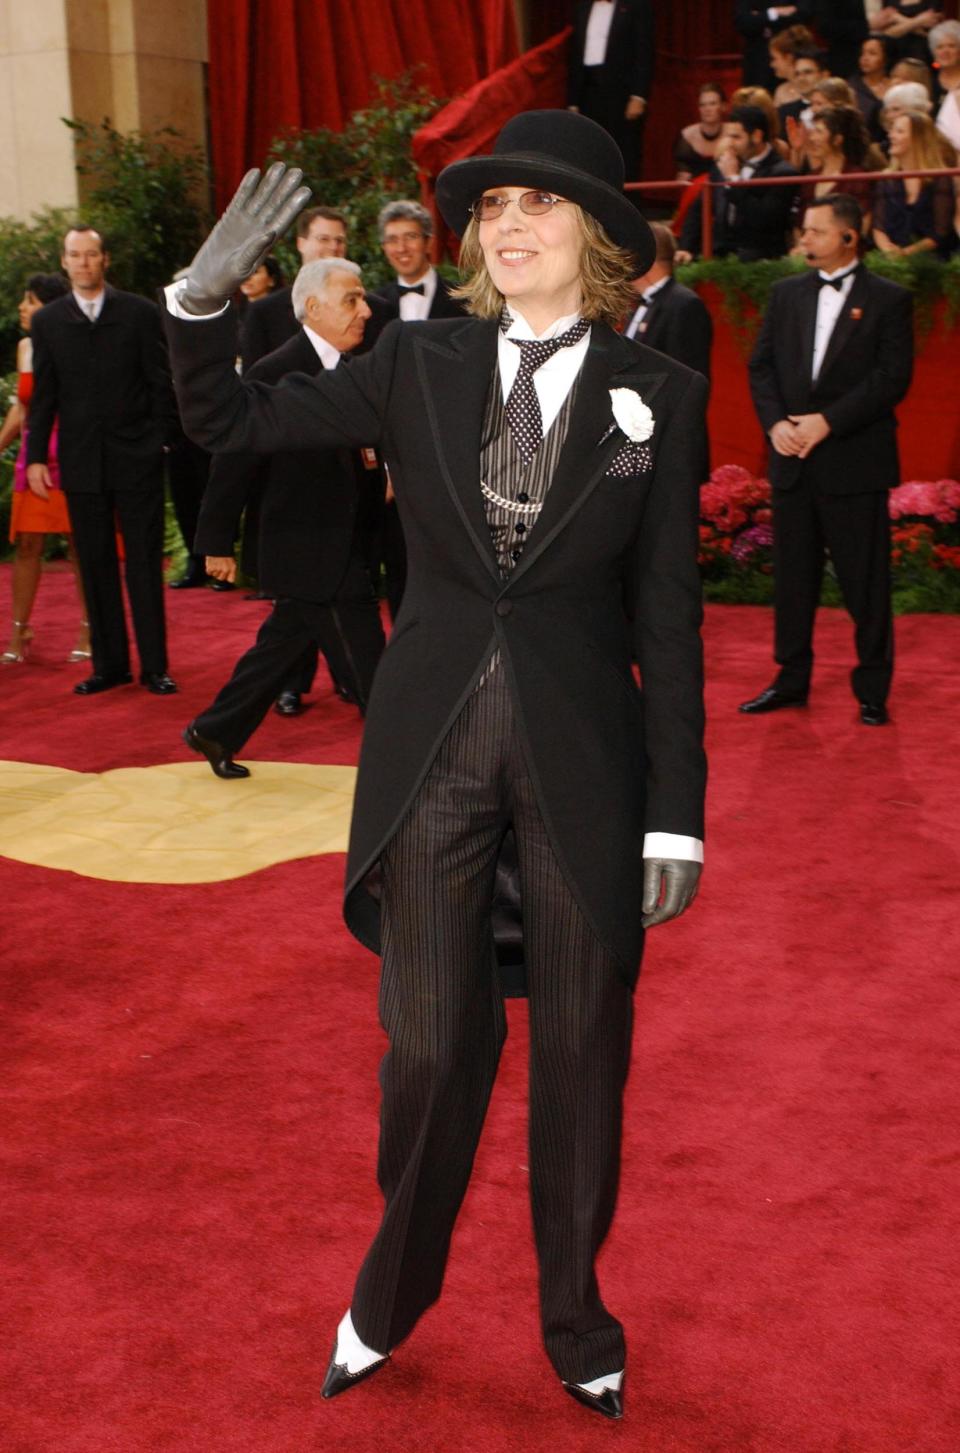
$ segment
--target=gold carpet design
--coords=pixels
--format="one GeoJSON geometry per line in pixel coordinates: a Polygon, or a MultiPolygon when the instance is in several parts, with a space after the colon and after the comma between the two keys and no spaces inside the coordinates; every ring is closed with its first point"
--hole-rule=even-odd
{"type": "Polygon", "coordinates": [[[346,850],[356,767],[297,763],[255,762],[250,779],[223,781],[214,777],[205,762],[164,764],[146,768],[121,768],[98,774],[0,759],[0,854],[21,862],[109,881],[174,884],[204,883],[239,878],[279,862],[346,850]]]}

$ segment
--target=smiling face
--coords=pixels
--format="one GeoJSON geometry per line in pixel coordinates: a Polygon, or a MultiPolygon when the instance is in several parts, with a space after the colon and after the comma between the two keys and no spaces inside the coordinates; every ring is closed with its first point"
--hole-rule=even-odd
{"type": "Polygon", "coordinates": [[[813,121],[809,129],[807,144],[809,152],[814,156],[818,158],[824,157],[832,148],[832,139],[826,125],[819,119],[813,121]]]}
{"type": "Polygon", "coordinates": [[[305,237],[297,237],[296,244],[302,264],[327,257],[346,257],[347,245],[347,234],[345,224],[341,221],[319,216],[312,218],[305,237]]]}
{"type": "Polygon", "coordinates": [[[556,319],[578,311],[581,301],[580,269],[583,241],[574,205],[562,201],[540,216],[523,213],[516,200],[531,188],[515,186],[489,189],[485,194],[507,198],[509,202],[499,218],[479,223],[479,239],[487,269],[496,288],[526,319],[538,333],[556,319]]]}
{"type": "Polygon", "coordinates": [[[889,127],[889,154],[891,158],[900,161],[904,166],[908,163],[912,146],[912,124],[909,116],[905,114],[899,114],[892,122],[889,127]]]}
{"type": "Polygon", "coordinates": [[[934,60],[939,68],[952,70],[960,64],[960,43],[954,35],[948,34],[940,38],[934,49],[934,60]]]}
{"type": "Polygon", "coordinates": [[[240,290],[249,301],[255,301],[267,295],[274,287],[274,281],[265,265],[261,264],[240,286],[240,290]]]}
{"type": "Polygon", "coordinates": [[[817,83],[823,77],[823,72],[815,60],[809,57],[801,57],[796,64],[793,77],[795,85],[804,99],[808,99],[817,83]]]}
{"type": "Polygon", "coordinates": [[[399,218],[386,224],[383,230],[383,251],[402,282],[409,283],[419,282],[429,269],[429,243],[419,223],[410,219],[399,218]]]}

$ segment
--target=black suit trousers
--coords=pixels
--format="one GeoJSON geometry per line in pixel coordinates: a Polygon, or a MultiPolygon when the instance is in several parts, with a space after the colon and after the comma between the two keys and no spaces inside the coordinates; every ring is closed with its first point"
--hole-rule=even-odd
{"type": "Polygon", "coordinates": [[[354,558],[335,599],[325,604],[280,596],[261,627],[254,646],[239,659],[230,678],[210,706],[195,719],[196,728],[202,736],[217,741],[233,753],[239,751],[259,725],[282,689],[304,690],[302,674],[316,646],[325,652],[339,683],[349,687],[365,711],[374,673],[385,643],[378,605],[365,566],[354,558]]]}
{"type": "Polygon", "coordinates": [[[161,478],[146,487],[67,495],[74,541],[90,622],[93,672],[109,676],[120,675],[131,668],[116,540],[117,525],[123,537],[126,583],[142,673],[163,673],[167,668],[163,583],[164,498],[161,478]]]}
{"type": "Polygon", "coordinates": [[[472,695],[449,733],[406,817],[381,856],[383,947],[380,1010],[390,1044],[381,1068],[382,1101],[378,1177],[385,1200],[383,1220],[359,1274],[350,1309],[360,1338],[370,1347],[386,1353],[400,1341],[439,1294],[454,1223],[465,1192],[506,1032],[504,1006],[496,974],[491,919],[498,851],[510,825],[515,831],[521,881],[530,1024],[530,1174],[533,1221],[540,1270],[541,1314],[547,1352],[562,1379],[582,1382],[624,1367],[623,1329],[601,1300],[593,1263],[612,1219],[619,1173],[622,1097],[631,1047],[632,995],[618,962],[597,938],[573,897],[552,849],[522,750],[502,665],[472,695]]]}
{"type": "Polygon", "coordinates": [[[893,629],[889,568],[890,534],[887,492],[875,491],[844,495],[826,493],[802,475],[796,488],[773,491],[774,535],[775,658],[780,668],[775,684],[786,693],[805,695],[809,687],[814,657],[812,643],[815,615],[820,595],[826,551],[830,555],[847,608],[854,621],[858,663],[851,673],[852,688],[857,700],[882,703],[887,699],[893,670],[893,629]]]}

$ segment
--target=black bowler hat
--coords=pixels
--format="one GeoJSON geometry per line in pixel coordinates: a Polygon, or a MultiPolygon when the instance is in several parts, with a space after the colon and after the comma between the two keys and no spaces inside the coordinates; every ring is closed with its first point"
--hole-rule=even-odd
{"type": "Polygon", "coordinates": [[[437,178],[436,199],[445,222],[459,237],[469,221],[471,205],[487,188],[522,185],[551,191],[575,202],[600,223],[613,242],[636,255],[638,276],[644,274],[654,262],[656,247],[651,228],[624,193],[624,165],[618,145],[601,126],[578,113],[561,110],[543,110],[521,113],[510,120],[498,135],[492,155],[472,157],[448,165],[437,178]]]}

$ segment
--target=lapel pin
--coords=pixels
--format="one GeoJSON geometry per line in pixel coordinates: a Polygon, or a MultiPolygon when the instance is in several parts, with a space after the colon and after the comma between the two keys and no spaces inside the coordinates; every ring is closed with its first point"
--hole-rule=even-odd
{"type": "Polygon", "coordinates": [[[859,307],[855,307],[850,310],[850,315],[852,320],[857,321],[861,320],[863,316],[863,309],[859,307]]]}

